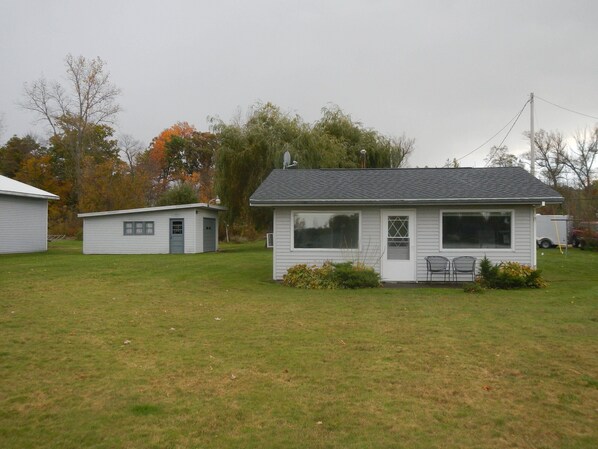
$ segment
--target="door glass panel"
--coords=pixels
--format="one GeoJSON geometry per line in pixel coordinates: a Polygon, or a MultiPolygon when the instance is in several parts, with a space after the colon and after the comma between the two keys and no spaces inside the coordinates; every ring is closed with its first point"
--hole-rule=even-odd
{"type": "Polygon", "coordinates": [[[183,222],[181,221],[173,221],[172,224],[172,234],[175,235],[179,235],[183,234],[183,222]]]}
{"type": "Polygon", "coordinates": [[[410,260],[409,217],[410,216],[388,216],[387,254],[387,260],[410,260]]]}

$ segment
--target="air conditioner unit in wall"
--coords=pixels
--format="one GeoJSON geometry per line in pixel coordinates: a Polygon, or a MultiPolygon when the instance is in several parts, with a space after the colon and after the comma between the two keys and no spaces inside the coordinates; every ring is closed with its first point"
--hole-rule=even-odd
{"type": "Polygon", "coordinates": [[[266,236],[266,247],[269,248],[273,248],[274,246],[274,242],[273,233],[267,233],[266,236]]]}

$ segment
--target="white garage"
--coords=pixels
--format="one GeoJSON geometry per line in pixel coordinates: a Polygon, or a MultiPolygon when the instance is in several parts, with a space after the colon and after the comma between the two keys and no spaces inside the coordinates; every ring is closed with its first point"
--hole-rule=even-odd
{"type": "Polygon", "coordinates": [[[4,176],[0,175],[0,254],[38,252],[47,250],[48,224],[48,200],[55,200],[60,198],[56,195],[4,176]]]}
{"type": "Polygon", "coordinates": [[[184,254],[218,251],[218,212],[226,210],[225,207],[203,203],[188,204],[79,214],[78,216],[83,219],[83,254],[184,254]]]}

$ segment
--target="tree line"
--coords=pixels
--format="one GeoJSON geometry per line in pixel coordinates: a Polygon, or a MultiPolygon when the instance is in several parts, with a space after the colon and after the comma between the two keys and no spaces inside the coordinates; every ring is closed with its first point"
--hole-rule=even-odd
{"type": "Polygon", "coordinates": [[[271,103],[256,103],[243,119],[239,116],[228,122],[215,117],[210,119],[210,131],[200,131],[187,122],[178,122],[160,132],[147,147],[130,135],[116,135],[115,122],[121,109],[118,100],[121,91],[112,83],[104,61],[100,58],[91,59],[69,55],[65,58],[66,82],[61,84],[41,78],[25,85],[21,105],[47,126],[50,135],[42,141],[34,136],[12,136],[0,149],[0,173],[58,195],[61,199],[49,203],[49,224],[51,233],[74,235],[81,229],[77,213],[209,201],[218,195],[228,210],[224,219],[237,234],[251,236],[268,226],[269,214],[249,208],[249,197],[273,168],[281,168],[284,152],[289,151],[302,168],[357,168],[363,163],[371,168],[404,166],[415,145],[414,139],[405,136],[391,137],[367,128],[336,106],[325,107],[319,120],[308,124],[298,115],[285,112],[271,103]],[[361,150],[365,150],[365,160],[361,160],[361,150]]]}
{"type": "MultiPolygon", "coordinates": [[[[548,214],[568,214],[581,221],[596,221],[598,217],[598,180],[595,167],[598,163],[598,124],[592,128],[578,131],[569,139],[559,131],[548,131],[541,129],[534,133],[535,160],[536,176],[545,183],[561,193],[565,199],[565,203],[560,206],[548,206],[541,212],[548,214]]],[[[504,167],[511,166],[531,166],[531,153],[525,153],[520,158],[509,152],[508,146],[493,146],[485,161],[488,166],[504,167]]],[[[530,140],[531,132],[525,132],[524,136],[530,140]]],[[[446,167],[456,163],[447,161],[446,167]]]]}

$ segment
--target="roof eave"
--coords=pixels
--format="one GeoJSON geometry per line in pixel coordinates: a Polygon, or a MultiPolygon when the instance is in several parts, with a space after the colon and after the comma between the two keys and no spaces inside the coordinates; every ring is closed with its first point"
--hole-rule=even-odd
{"type": "Polygon", "coordinates": [[[20,192],[8,191],[0,190],[0,194],[5,195],[11,196],[26,197],[40,199],[54,200],[58,200],[60,198],[56,195],[48,193],[47,195],[43,194],[36,194],[32,193],[20,192]]]}
{"type": "Polygon", "coordinates": [[[444,199],[326,199],[260,200],[250,199],[250,206],[255,207],[299,206],[332,206],[336,205],[353,206],[370,206],[375,205],[382,206],[393,205],[391,206],[402,205],[432,206],[439,205],[474,205],[488,204],[497,205],[520,204],[534,205],[551,204],[562,204],[565,198],[559,197],[531,197],[529,198],[466,198],[444,199]]]}
{"type": "Polygon", "coordinates": [[[158,212],[172,210],[195,209],[211,210],[217,212],[229,210],[225,206],[209,205],[206,203],[194,203],[194,204],[163,206],[122,210],[108,211],[84,213],[77,214],[78,218],[87,218],[104,216],[119,215],[141,213],[145,213],[158,212]]]}

